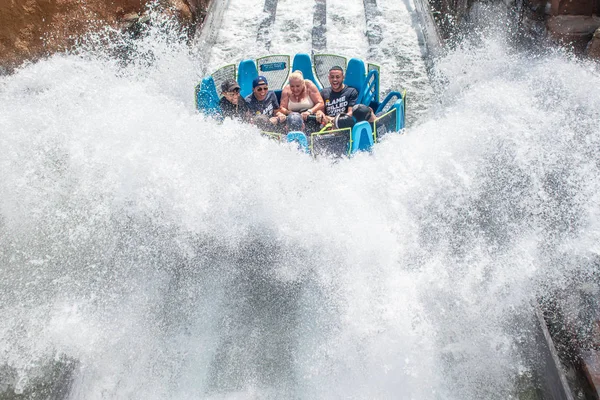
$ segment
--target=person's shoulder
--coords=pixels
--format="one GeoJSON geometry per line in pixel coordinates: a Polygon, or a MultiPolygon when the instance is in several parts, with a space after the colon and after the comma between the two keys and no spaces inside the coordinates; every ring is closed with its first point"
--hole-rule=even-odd
{"type": "Polygon", "coordinates": [[[220,107],[223,108],[227,108],[231,106],[231,103],[224,97],[222,97],[219,102],[220,107]]]}
{"type": "Polygon", "coordinates": [[[346,86],[342,92],[343,95],[347,96],[348,100],[349,98],[352,104],[357,99],[359,94],[357,89],[353,87],[349,86],[346,86]]]}
{"type": "Polygon", "coordinates": [[[238,101],[239,106],[244,108],[248,108],[248,103],[240,94],[238,101]]]}
{"type": "Polygon", "coordinates": [[[253,98],[253,94],[251,93],[245,97],[244,98],[245,102],[250,103],[252,102],[253,98]]]}
{"type": "Polygon", "coordinates": [[[275,108],[279,108],[280,107],[280,103],[275,92],[271,90],[268,99],[268,101],[273,104],[275,108]]]}
{"type": "Polygon", "coordinates": [[[327,88],[323,88],[320,92],[323,97],[331,95],[332,89],[331,87],[325,87],[327,88]]]}

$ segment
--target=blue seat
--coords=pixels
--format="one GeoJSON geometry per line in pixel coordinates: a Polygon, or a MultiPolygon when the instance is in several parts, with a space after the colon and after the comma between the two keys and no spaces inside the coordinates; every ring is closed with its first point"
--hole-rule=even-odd
{"type": "Polygon", "coordinates": [[[237,80],[240,87],[240,92],[241,96],[245,98],[247,96],[252,93],[252,83],[254,79],[258,77],[258,73],[256,63],[252,60],[248,59],[240,62],[238,69],[238,76],[237,80]]]}
{"type": "Polygon", "coordinates": [[[305,153],[309,153],[308,139],[304,133],[299,131],[293,131],[288,133],[286,139],[288,143],[295,142],[298,144],[299,149],[303,150],[305,153]]]}
{"type": "Polygon", "coordinates": [[[311,59],[309,55],[305,53],[299,53],[294,56],[292,67],[292,72],[297,71],[297,70],[301,71],[305,79],[311,80],[317,87],[320,91],[322,89],[321,85],[315,77],[313,71],[311,59]]]}
{"type": "Polygon", "coordinates": [[[352,130],[351,144],[351,148],[350,152],[353,153],[360,150],[361,151],[370,150],[374,143],[373,132],[371,123],[365,121],[361,121],[354,126],[352,130]]]}
{"type": "Polygon", "coordinates": [[[362,90],[366,77],[366,70],[364,62],[361,59],[353,58],[349,60],[347,65],[344,82],[345,84],[354,88],[358,91],[362,90]]]}
{"type": "Polygon", "coordinates": [[[212,76],[207,77],[202,79],[201,83],[196,87],[196,105],[198,110],[203,112],[207,115],[212,115],[220,113],[219,98],[216,88],[214,80],[212,76]]]}

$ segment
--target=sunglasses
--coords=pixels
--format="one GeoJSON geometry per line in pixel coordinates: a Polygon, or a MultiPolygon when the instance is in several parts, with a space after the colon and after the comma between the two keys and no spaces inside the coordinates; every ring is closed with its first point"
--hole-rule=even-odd
{"type": "Polygon", "coordinates": [[[256,90],[260,92],[264,91],[268,91],[268,87],[258,87],[256,90]]]}

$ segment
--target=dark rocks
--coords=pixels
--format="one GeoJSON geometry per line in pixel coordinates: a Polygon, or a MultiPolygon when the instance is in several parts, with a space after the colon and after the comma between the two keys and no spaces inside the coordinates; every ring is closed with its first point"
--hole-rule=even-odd
{"type": "Polygon", "coordinates": [[[600,351],[596,350],[587,350],[582,353],[582,361],[584,372],[594,391],[597,398],[600,398],[600,351]]]}
{"type": "Polygon", "coordinates": [[[573,50],[580,54],[584,54],[587,47],[595,32],[600,26],[600,17],[594,16],[572,15],[560,15],[551,17],[547,21],[547,27],[549,36],[557,41],[561,44],[571,46],[573,50]]]}
{"type": "MultiPolygon", "coordinates": [[[[67,50],[77,42],[80,37],[88,32],[108,26],[127,31],[138,31],[148,17],[144,13],[150,3],[155,4],[152,0],[86,0],[84,4],[79,0],[40,0],[18,1],[0,0],[0,67],[9,71],[28,60],[33,61],[56,52],[67,50]]],[[[177,19],[181,25],[191,36],[195,31],[196,24],[201,23],[210,0],[165,0],[160,2],[162,12],[177,19]]]]}
{"type": "Polygon", "coordinates": [[[595,32],[592,38],[592,39],[589,43],[586,51],[588,56],[589,57],[598,60],[600,60],[600,28],[598,28],[595,32]]]}
{"type": "Polygon", "coordinates": [[[551,0],[551,11],[552,15],[577,15],[590,16],[598,12],[598,4],[596,1],[584,0],[551,0]]]}

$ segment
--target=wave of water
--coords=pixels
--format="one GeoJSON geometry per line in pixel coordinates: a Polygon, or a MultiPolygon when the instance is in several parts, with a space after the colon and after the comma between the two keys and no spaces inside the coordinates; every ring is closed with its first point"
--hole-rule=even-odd
{"type": "Polygon", "coordinates": [[[530,365],[522,350],[529,336],[526,320],[532,300],[594,272],[592,265],[599,252],[599,195],[600,93],[590,90],[600,84],[597,67],[559,53],[534,56],[513,51],[500,36],[487,37],[479,47],[466,44],[438,61],[436,73],[447,84],[429,120],[377,145],[373,152],[337,162],[316,160],[261,137],[255,128],[227,120],[221,125],[194,112],[193,89],[202,63],[171,30],[155,29],[129,49],[129,63],[97,50],[82,50],[79,54],[57,55],[0,78],[0,213],[0,372],[17,391],[28,392],[51,365],[69,365],[65,385],[72,398],[374,398],[457,399],[506,398],[515,393],[515,383],[530,365]]]}

